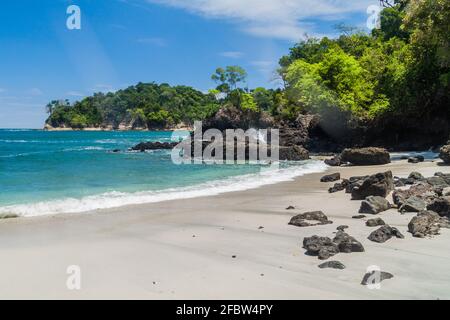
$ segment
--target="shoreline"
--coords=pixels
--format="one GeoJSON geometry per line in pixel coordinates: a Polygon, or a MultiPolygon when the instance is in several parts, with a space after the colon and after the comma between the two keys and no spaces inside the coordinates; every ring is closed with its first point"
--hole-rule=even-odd
{"type": "Polygon", "coordinates": [[[0,207],[0,215],[17,215],[18,219],[42,216],[65,215],[75,213],[87,214],[101,210],[118,209],[131,205],[143,205],[162,202],[215,196],[228,193],[239,192],[260,188],[266,186],[293,180],[302,176],[314,173],[325,173],[328,167],[321,161],[317,159],[312,159],[286,168],[281,167],[274,170],[263,168],[257,173],[243,174],[182,187],[177,187],[165,190],[126,192],[115,191],[94,195],[86,196],[80,199],[70,198],[57,199],[27,204],[20,204],[0,207]],[[44,213],[35,212],[41,210],[49,210],[44,213]]]}
{"type": "MultiPolygon", "coordinates": [[[[360,201],[351,201],[345,193],[328,194],[327,190],[330,184],[318,182],[324,173],[313,173],[289,181],[240,192],[232,192],[209,197],[177,200],[96,211],[92,214],[70,214],[0,221],[0,298],[117,299],[325,299],[450,299],[450,276],[447,271],[450,260],[449,250],[450,230],[442,229],[441,235],[428,239],[417,239],[407,232],[407,224],[415,214],[400,215],[395,209],[378,215],[388,223],[400,229],[406,239],[393,239],[383,245],[371,242],[366,238],[373,229],[366,227],[363,220],[350,219],[358,212],[360,201]],[[331,236],[338,225],[349,225],[348,233],[360,241],[367,250],[363,253],[339,254],[330,260],[339,260],[348,267],[344,270],[322,270],[317,267],[320,262],[316,257],[307,256],[301,245],[302,237],[314,235],[331,236]],[[334,223],[330,225],[302,228],[289,226],[288,222],[294,214],[321,209],[334,223]],[[370,290],[360,284],[367,267],[378,264],[383,270],[394,274],[394,278],[383,282],[381,290],[370,290]],[[71,265],[79,265],[83,273],[82,291],[71,291],[66,288],[66,268],[71,265]],[[296,206],[296,210],[285,210],[290,205],[296,206]]],[[[412,165],[402,161],[383,166],[331,168],[328,172],[341,172],[343,177],[393,170],[394,175],[404,176],[415,170],[431,177],[437,171],[450,172],[450,168],[430,162],[412,165]]]]}
{"type": "Polygon", "coordinates": [[[46,126],[41,129],[35,129],[38,130],[50,132],[148,132],[152,131],[157,132],[168,132],[189,131],[193,131],[193,127],[189,126],[183,126],[171,128],[164,128],[160,129],[156,128],[138,128],[134,129],[126,127],[124,128],[115,128],[117,129],[106,127],[107,128],[99,127],[89,127],[78,129],[74,128],[58,127],[54,127],[46,126]]]}

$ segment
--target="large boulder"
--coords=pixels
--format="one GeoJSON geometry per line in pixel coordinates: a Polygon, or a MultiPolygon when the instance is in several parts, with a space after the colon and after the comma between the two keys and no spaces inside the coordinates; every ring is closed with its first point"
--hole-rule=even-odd
{"type": "Polygon", "coordinates": [[[445,197],[441,197],[437,198],[429,204],[427,206],[427,210],[430,210],[435,212],[441,216],[442,217],[449,217],[450,219],[450,197],[448,196],[443,196],[445,197]]]}
{"type": "Polygon", "coordinates": [[[385,198],[378,196],[369,196],[361,203],[361,207],[358,213],[377,214],[388,210],[391,208],[391,204],[385,198]]]}
{"type": "Polygon", "coordinates": [[[406,200],[399,209],[399,211],[403,213],[408,212],[420,212],[426,209],[427,205],[427,203],[421,198],[416,196],[412,196],[407,199],[406,200]]]}
{"type": "Polygon", "coordinates": [[[290,220],[289,225],[297,226],[300,227],[304,227],[320,225],[332,224],[333,222],[329,220],[327,216],[321,211],[315,211],[313,212],[308,212],[301,214],[295,216],[290,220]],[[316,223],[310,223],[306,221],[316,221],[316,223]]]}
{"type": "Polygon", "coordinates": [[[342,164],[342,162],[340,156],[335,156],[329,159],[325,159],[324,162],[326,164],[333,167],[341,166],[342,164]]]}
{"type": "Polygon", "coordinates": [[[440,153],[439,157],[445,162],[443,163],[450,164],[450,145],[445,145],[440,149],[440,153]]]}
{"type": "Polygon", "coordinates": [[[383,243],[389,240],[393,237],[403,239],[404,237],[397,228],[389,226],[390,225],[384,225],[369,235],[368,239],[374,242],[381,243],[383,243]]]}
{"type": "Polygon", "coordinates": [[[370,219],[366,222],[366,226],[370,227],[374,227],[386,225],[386,223],[380,218],[376,218],[374,219],[370,219]]]}
{"type": "Polygon", "coordinates": [[[427,203],[432,201],[434,198],[438,197],[438,194],[436,188],[429,184],[425,182],[420,182],[413,185],[408,189],[404,190],[395,190],[392,196],[394,204],[399,208],[405,203],[407,199],[414,196],[425,200],[427,203]]]}
{"type": "Polygon", "coordinates": [[[357,252],[364,252],[365,250],[362,244],[353,237],[342,231],[338,231],[334,239],[333,238],[333,242],[337,244],[340,252],[346,253],[357,252]]]}
{"type": "Polygon", "coordinates": [[[334,173],[332,174],[326,175],[322,177],[320,181],[323,182],[327,183],[332,182],[338,181],[342,178],[341,177],[340,173],[334,173]]]}
{"type": "Polygon", "coordinates": [[[449,227],[449,220],[445,218],[441,218],[436,212],[430,211],[423,211],[413,218],[408,225],[408,229],[410,233],[412,233],[414,237],[423,238],[429,236],[438,235],[441,227],[449,227]]]}
{"type": "Polygon", "coordinates": [[[343,162],[348,162],[355,165],[381,165],[390,163],[391,161],[389,152],[385,149],[381,148],[376,148],[370,147],[372,148],[348,149],[346,149],[342,152],[340,157],[343,162]]]}
{"type": "Polygon", "coordinates": [[[393,176],[391,170],[386,172],[377,174],[370,176],[364,180],[360,186],[353,188],[352,193],[352,200],[364,200],[370,196],[378,196],[386,198],[386,197],[394,188],[393,176]]]}

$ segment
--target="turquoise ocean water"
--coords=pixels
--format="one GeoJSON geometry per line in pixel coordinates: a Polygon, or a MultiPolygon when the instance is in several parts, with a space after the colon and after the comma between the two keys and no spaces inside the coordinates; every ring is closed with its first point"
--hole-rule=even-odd
{"type": "Polygon", "coordinates": [[[252,188],[289,179],[306,173],[326,170],[325,166],[316,160],[297,163],[286,163],[278,170],[261,170],[261,166],[251,165],[174,165],[171,160],[170,151],[165,150],[142,153],[128,152],[128,148],[142,141],[171,141],[172,132],[47,132],[35,130],[0,130],[0,214],[15,213],[24,216],[30,216],[74,212],[82,212],[131,204],[154,202],[173,199],[194,197],[252,188]],[[121,149],[121,153],[111,153],[115,149],[121,149]]]}

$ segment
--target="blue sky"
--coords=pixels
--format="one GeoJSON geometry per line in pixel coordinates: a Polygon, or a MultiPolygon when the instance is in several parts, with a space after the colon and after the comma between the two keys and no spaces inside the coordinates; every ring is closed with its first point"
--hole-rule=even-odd
{"type": "Polygon", "coordinates": [[[1,2],[0,10],[0,128],[41,128],[46,117],[45,106],[51,99],[65,99],[76,100],[95,92],[116,90],[141,82],[166,82],[172,85],[183,84],[192,86],[202,91],[215,87],[210,78],[216,67],[236,64],[244,67],[249,73],[248,84],[250,88],[260,86],[272,87],[278,85],[271,80],[279,58],[288,52],[289,48],[306,33],[313,36],[335,36],[335,25],[342,22],[363,28],[367,19],[367,6],[377,4],[377,0],[142,0],[79,0],[75,1],[57,0],[18,0],[1,2]],[[66,10],[73,3],[81,8],[81,30],[68,30],[66,26],[67,15],[66,10]]]}

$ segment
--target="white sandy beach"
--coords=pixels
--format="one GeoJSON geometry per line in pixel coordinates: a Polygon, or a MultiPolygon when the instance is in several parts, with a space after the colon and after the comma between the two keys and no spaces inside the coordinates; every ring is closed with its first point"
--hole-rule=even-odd
{"type": "MultiPolygon", "coordinates": [[[[350,201],[350,195],[343,193],[328,194],[327,189],[331,184],[319,183],[322,173],[300,177],[292,181],[241,192],[228,193],[217,196],[180,200],[126,207],[84,214],[15,219],[0,221],[0,298],[47,299],[51,298],[70,299],[283,299],[450,299],[450,230],[442,229],[441,235],[428,239],[417,239],[407,232],[407,224],[415,214],[400,215],[395,209],[378,215],[388,223],[400,229],[406,239],[392,239],[384,244],[373,243],[366,238],[375,229],[364,226],[367,219],[357,220],[350,218],[358,213],[360,201],[350,201]],[[318,269],[320,262],[316,257],[307,256],[302,246],[303,237],[312,235],[331,236],[339,225],[349,225],[347,232],[365,245],[366,253],[337,254],[332,260],[344,262],[346,270],[318,269]],[[312,210],[323,210],[334,223],[330,225],[304,228],[289,226],[288,222],[293,215],[312,210]],[[367,267],[376,265],[393,274],[395,278],[383,282],[380,290],[370,290],[360,284],[367,267]],[[82,288],[78,291],[69,291],[66,286],[66,268],[71,265],[80,265],[82,273],[82,288]],[[286,211],[288,205],[296,206],[296,210],[286,211]]],[[[414,170],[431,177],[437,171],[450,173],[450,168],[429,162],[416,165],[398,162],[386,166],[334,168],[329,172],[340,172],[345,177],[392,170],[395,175],[407,175],[414,170]]]]}

